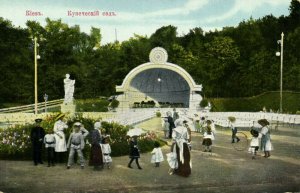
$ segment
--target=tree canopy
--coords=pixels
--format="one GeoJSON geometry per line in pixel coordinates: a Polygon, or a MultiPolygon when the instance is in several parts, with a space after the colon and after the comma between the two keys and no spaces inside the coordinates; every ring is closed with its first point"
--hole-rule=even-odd
{"type": "Polygon", "coordinates": [[[33,103],[34,99],[34,48],[32,39],[37,36],[39,45],[38,50],[41,58],[38,62],[38,79],[39,101],[43,101],[44,92],[49,95],[49,100],[64,98],[63,80],[66,73],[70,73],[72,78],[76,78],[76,87],[75,94],[76,98],[93,98],[99,96],[108,96],[115,93],[115,85],[121,84],[127,73],[135,67],[148,61],[149,53],[155,46],[160,46],[166,49],[169,55],[168,61],[179,65],[189,72],[196,82],[203,85],[203,94],[207,97],[244,97],[256,95],[266,91],[274,91],[279,90],[280,58],[275,56],[275,52],[280,50],[280,46],[277,41],[283,31],[285,35],[284,44],[283,84],[283,90],[300,91],[300,54],[299,50],[300,46],[300,1],[292,0],[289,9],[291,15],[276,18],[272,15],[267,15],[256,20],[252,18],[241,22],[235,27],[225,27],[221,30],[205,32],[200,27],[196,27],[183,36],[178,36],[177,27],[170,25],[159,28],[149,37],[137,35],[124,42],[116,42],[101,45],[101,28],[92,27],[89,34],[82,32],[79,25],[69,26],[60,20],[52,20],[47,17],[45,27],[35,21],[28,21],[26,28],[15,27],[10,21],[0,17],[0,67],[2,74],[0,84],[0,103],[8,102],[33,103]]]}

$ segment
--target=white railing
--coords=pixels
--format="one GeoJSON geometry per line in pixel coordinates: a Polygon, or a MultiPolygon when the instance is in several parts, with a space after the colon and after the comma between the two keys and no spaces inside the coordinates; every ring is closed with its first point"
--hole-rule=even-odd
{"type": "MultiPolygon", "coordinates": [[[[300,125],[300,115],[282,114],[273,113],[255,112],[199,112],[191,111],[186,108],[176,108],[181,118],[187,119],[191,121],[197,119],[201,117],[205,117],[208,119],[214,120],[215,124],[225,127],[229,126],[228,117],[232,116],[236,117],[236,121],[235,125],[238,127],[245,127],[258,126],[257,120],[265,118],[272,124],[279,123],[283,123],[295,125],[300,125]]],[[[173,112],[173,109],[169,108],[143,108],[139,109],[129,109],[125,111],[111,112],[82,112],[83,117],[91,118],[96,120],[101,118],[102,120],[110,122],[118,122],[125,125],[133,125],[147,120],[156,116],[156,112],[159,111],[162,117],[165,117],[167,111],[173,112]]],[[[32,123],[37,116],[32,113],[0,113],[0,123],[4,124],[9,123],[32,123]]],[[[47,116],[52,114],[50,113],[42,113],[37,115],[41,118],[47,116]]]]}
{"type": "MultiPolygon", "coordinates": [[[[24,112],[34,112],[35,104],[32,104],[28,105],[19,106],[15,107],[5,108],[0,109],[0,113],[7,113],[24,112]]],[[[54,100],[45,102],[41,102],[37,104],[38,106],[38,111],[45,110],[45,108],[49,108],[59,106],[63,103],[63,99],[57,99],[59,100],[54,100]]]]}
{"type": "Polygon", "coordinates": [[[259,126],[257,122],[260,119],[266,119],[272,124],[276,123],[276,124],[280,123],[293,124],[297,125],[300,124],[300,115],[290,114],[266,113],[268,112],[210,112],[206,113],[196,113],[201,117],[207,117],[207,119],[215,120],[214,121],[216,125],[219,125],[225,127],[229,125],[228,117],[233,115],[236,119],[235,125],[238,127],[244,127],[259,126]]]}

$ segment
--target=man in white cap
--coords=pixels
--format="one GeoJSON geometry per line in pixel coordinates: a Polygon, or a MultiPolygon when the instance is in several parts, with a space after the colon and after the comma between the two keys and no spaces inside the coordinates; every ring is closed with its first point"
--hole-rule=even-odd
{"type": "Polygon", "coordinates": [[[84,148],[84,138],[81,132],[80,131],[81,123],[79,122],[77,122],[73,124],[74,132],[72,132],[70,136],[67,144],[67,148],[70,148],[70,151],[68,160],[67,169],[70,169],[71,166],[74,162],[74,157],[75,151],[76,151],[80,160],[80,164],[82,169],[84,168],[84,159],[82,151],[84,148]]]}

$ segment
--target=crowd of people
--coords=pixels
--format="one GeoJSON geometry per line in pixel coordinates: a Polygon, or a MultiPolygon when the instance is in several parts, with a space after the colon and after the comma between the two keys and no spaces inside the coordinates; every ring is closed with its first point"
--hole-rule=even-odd
{"type": "MultiPolygon", "coordinates": [[[[44,130],[40,125],[43,119],[36,119],[35,122],[36,123],[31,132],[31,136],[33,155],[33,159],[34,165],[43,164],[42,159],[42,150],[44,145],[47,155],[48,163],[48,167],[53,166],[57,163],[63,162],[68,150],[69,152],[67,164],[67,170],[73,166],[75,153],[77,152],[79,164],[83,170],[85,166],[85,160],[83,152],[86,145],[86,138],[88,138],[91,149],[90,154],[89,165],[94,167],[94,170],[100,170],[104,168],[111,168],[112,159],[111,154],[112,150],[109,143],[111,136],[101,133],[102,126],[100,121],[95,121],[93,130],[89,131],[85,129],[83,124],[77,121],[72,125],[72,131],[67,141],[65,133],[68,126],[64,120],[65,115],[61,114],[57,116],[53,129],[46,134],[44,130]]],[[[166,117],[163,117],[163,126],[164,136],[171,144],[170,152],[166,154],[168,163],[170,168],[168,173],[171,175],[175,174],[181,176],[188,177],[191,173],[192,168],[191,151],[192,132],[187,120],[181,118],[175,108],[172,113],[167,111],[166,117]]],[[[269,152],[273,149],[270,136],[270,132],[268,127],[269,123],[265,118],[258,121],[262,128],[252,128],[250,132],[252,136],[249,149],[252,154],[252,159],[256,159],[256,156],[259,146],[264,153],[264,157],[267,158],[271,156],[269,152]]],[[[216,139],[216,131],[214,121],[206,118],[208,117],[201,117],[193,120],[193,130],[201,134],[203,139],[202,143],[204,152],[212,152],[213,141],[216,139]]],[[[135,161],[137,168],[141,170],[142,168],[139,163],[140,153],[138,142],[138,136],[131,136],[129,142],[129,162],[127,166],[132,169],[132,163],[135,161]]],[[[156,167],[160,167],[160,162],[164,161],[164,156],[158,142],[155,142],[150,162],[156,167]]],[[[229,124],[232,132],[231,143],[239,143],[240,139],[237,135],[237,129],[235,126],[236,117],[228,117],[229,124]]]]}

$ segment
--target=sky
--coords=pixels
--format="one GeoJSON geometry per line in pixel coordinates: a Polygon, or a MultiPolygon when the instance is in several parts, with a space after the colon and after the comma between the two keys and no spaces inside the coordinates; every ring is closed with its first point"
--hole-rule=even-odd
{"type": "Polygon", "coordinates": [[[45,26],[45,18],[49,17],[51,20],[58,19],[62,19],[62,23],[66,23],[70,26],[79,25],[82,32],[90,33],[91,27],[100,28],[102,36],[101,45],[117,40],[122,41],[127,40],[135,34],[149,36],[162,26],[172,25],[177,27],[177,32],[179,36],[187,34],[191,28],[200,27],[205,31],[214,30],[220,30],[224,27],[231,26],[237,26],[241,21],[250,19],[251,16],[254,19],[262,18],[263,16],[273,14],[276,18],[282,15],[289,16],[289,10],[290,0],[0,0],[0,16],[11,21],[16,26],[24,27],[27,20],[39,21],[41,25],[45,26]],[[93,12],[99,10],[99,16],[76,16],[72,17],[67,13],[82,12],[93,12]],[[25,14],[29,12],[38,12],[39,15],[30,16],[25,14]],[[112,14],[108,16],[102,14],[112,14]]]}

